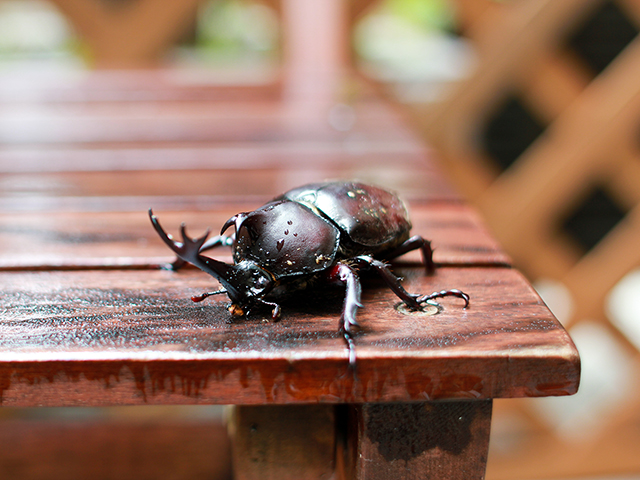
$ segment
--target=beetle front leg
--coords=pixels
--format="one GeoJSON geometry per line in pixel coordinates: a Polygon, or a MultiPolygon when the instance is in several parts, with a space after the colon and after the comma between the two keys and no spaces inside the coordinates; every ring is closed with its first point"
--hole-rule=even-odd
{"type": "Polygon", "coordinates": [[[398,257],[410,251],[420,249],[422,253],[423,261],[428,274],[430,275],[435,272],[435,264],[433,260],[433,252],[430,241],[424,239],[422,236],[417,235],[410,238],[394,250],[384,255],[384,258],[388,260],[398,257]]]}
{"type": "Polygon", "coordinates": [[[356,357],[354,340],[353,335],[353,328],[358,326],[356,319],[357,308],[362,308],[361,299],[361,286],[357,272],[351,267],[344,263],[338,263],[329,271],[328,280],[345,285],[346,291],[340,323],[340,330],[345,340],[348,350],[349,365],[354,367],[356,362],[356,357]]]}
{"type": "Polygon", "coordinates": [[[266,301],[262,299],[256,299],[255,301],[264,305],[268,306],[272,308],[272,320],[277,322],[280,318],[281,314],[281,308],[279,304],[272,302],[266,301]]]}

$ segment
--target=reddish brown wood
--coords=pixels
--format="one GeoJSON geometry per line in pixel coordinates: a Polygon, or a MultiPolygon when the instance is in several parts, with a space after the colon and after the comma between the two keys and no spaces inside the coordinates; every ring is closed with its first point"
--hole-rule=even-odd
{"type": "Polygon", "coordinates": [[[159,69],[139,70],[93,70],[66,72],[59,72],[49,75],[25,76],[23,72],[15,72],[4,70],[0,76],[0,105],[51,105],[68,103],[88,105],[102,103],[116,103],[133,104],[143,102],[160,102],[257,101],[278,100],[282,98],[280,81],[272,76],[264,76],[239,79],[225,77],[218,71],[159,69]]]}
{"type": "Polygon", "coordinates": [[[192,479],[231,480],[230,444],[225,428],[220,421],[185,421],[174,418],[166,420],[156,419],[152,422],[122,418],[109,420],[105,418],[65,419],[54,417],[23,419],[2,418],[0,431],[0,470],[3,478],[18,478],[26,480],[65,480],[76,478],[137,480],[152,479],[192,479]]]}
{"type": "Polygon", "coordinates": [[[270,312],[258,312],[246,319],[231,320],[222,297],[204,304],[191,303],[190,296],[216,287],[211,278],[199,271],[114,271],[1,273],[0,384],[4,405],[89,405],[163,403],[223,403],[250,404],[324,402],[379,402],[460,398],[565,395],[576,391],[579,373],[579,361],[572,341],[517,271],[501,268],[440,268],[434,277],[426,277],[420,267],[396,268],[408,291],[426,293],[444,288],[462,288],[472,297],[470,309],[463,310],[458,299],[445,299],[443,312],[434,316],[405,315],[395,310],[398,299],[375,279],[364,282],[363,305],[358,317],[364,328],[356,335],[357,377],[348,369],[346,348],[337,330],[343,294],[340,289],[314,292],[283,303],[283,317],[278,323],[264,323],[270,312]]]}
{"type": "Polygon", "coordinates": [[[224,143],[204,142],[195,145],[188,142],[160,143],[148,143],[136,142],[131,144],[115,145],[108,149],[98,147],[62,146],[56,148],[32,146],[5,146],[0,152],[0,172],[15,174],[37,173],[145,171],[236,170],[242,170],[252,175],[250,170],[283,169],[306,167],[310,172],[314,169],[340,169],[347,165],[352,169],[356,168],[389,166],[389,155],[394,157],[394,165],[415,171],[428,170],[430,174],[439,176],[446,183],[434,167],[432,160],[422,145],[406,142],[386,142],[382,139],[355,137],[339,141],[313,142],[296,141],[241,143],[224,143]]]}
{"type": "Polygon", "coordinates": [[[192,204],[206,203],[209,195],[220,199],[250,195],[267,200],[291,188],[322,179],[363,179],[369,183],[380,184],[389,189],[400,190],[404,197],[420,197],[432,200],[459,200],[447,184],[442,183],[441,178],[428,171],[418,170],[397,175],[389,179],[394,169],[385,164],[366,168],[345,162],[341,167],[335,168],[319,166],[311,171],[308,166],[294,166],[278,169],[255,169],[250,172],[244,169],[188,171],[128,171],[36,174],[6,174],[2,176],[2,183],[7,185],[0,199],[4,211],[87,209],[103,211],[116,210],[146,210],[151,200],[155,204],[168,203],[179,204],[183,196],[189,197],[192,204]],[[127,197],[118,205],[111,197],[127,197]],[[61,204],[59,199],[67,199],[67,204],[61,204]],[[145,197],[168,197],[163,200],[145,197]],[[104,205],[99,204],[104,196],[104,205]],[[74,202],[72,198],[82,198],[74,202]],[[86,199],[82,197],[98,197],[86,199]]]}
{"type": "Polygon", "coordinates": [[[116,146],[124,143],[219,142],[334,141],[342,141],[360,137],[362,139],[415,144],[416,138],[407,130],[396,112],[380,101],[362,101],[349,106],[349,117],[347,127],[334,128],[330,120],[331,108],[341,101],[337,99],[307,99],[294,104],[275,101],[201,102],[134,102],[130,103],[62,104],[48,107],[17,104],[0,104],[0,141],[9,145],[19,145],[112,144],[116,146]]]}
{"type": "MultiPolygon", "coordinates": [[[[337,456],[338,475],[373,478],[480,478],[484,467],[491,399],[495,397],[566,395],[577,391],[580,361],[571,340],[524,279],[517,273],[475,216],[434,167],[427,149],[414,137],[397,112],[361,84],[350,85],[342,95],[334,95],[325,77],[290,79],[290,83],[219,89],[152,71],[135,73],[97,73],[67,81],[48,81],[32,89],[0,77],[0,295],[0,400],[3,406],[191,404],[235,403],[236,461],[239,475],[301,478],[311,471],[322,477],[333,473],[334,428],[346,435],[346,456],[337,456]],[[400,301],[377,278],[365,278],[360,330],[356,335],[357,369],[348,368],[346,348],[337,328],[344,293],[339,289],[315,290],[283,302],[282,320],[269,323],[269,312],[256,311],[246,319],[231,319],[224,297],[194,305],[188,297],[217,287],[215,280],[193,268],[172,272],[151,268],[172,258],[150,227],[145,211],[152,206],[170,232],[185,220],[193,234],[219,226],[237,211],[250,210],[291,187],[328,178],[357,178],[393,188],[409,201],[416,232],[434,241],[436,262],[443,265],[432,278],[425,275],[415,251],[393,266],[410,292],[428,293],[445,288],[460,288],[471,295],[471,308],[462,310],[460,299],[447,298],[437,315],[407,314],[395,309],[400,301]],[[387,428],[402,425],[401,438],[387,428]],[[404,431],[426,422],[428,428],[404,431]]],[[[144,432],[163,456],[159,467],[172,458],[161,443],[165,435],[158,428],[144,432]]],[[[35,437],[55,441],[45,428],[27,443],[38,448],[35,437]]],[[[63,459],[61,467],[73,473],[85,467],[63,459]]],[[[116,429],[109,438],[130,432],[116,429]]]]}
{"type": "Polygon", "coordinates": [[[327,479],[332,477],[335,468],[336,430],[334,407],[330,405],[309,405],[295,406],[272,405],[268,406],[234,406],[229,425],[233,447],[233,461],[234,477],[238,480],[270,480],[327,479]]]}
{"type": "MultiPolygon", "coordinates": [[[[172,255],[151,227],[143,201],[155,206],[155,199],[146,198],[131,203],[140,208],[138,212],[28,212],[0,215],[0,243],[6,247],[0,251],[0,270],[37,269],[116,268],[142,268],[172,261],[172,255]]],[[[416,203],[409,206],[414,227],[413,232],[431,240],[435,251],[434,258],[437,263],[449,265],[508,265],[509,260],[483,228],[479,219],[467,206],[455,204],[416,203]]],[[[239,212],[252,210],[263,203],[256,198],[255,202],[228,202],[223,206],[210,205],[205,211],[166,211],[166,201],[160,202],[155,211],[168,231],[177,233],[180,223],[185,222],[193,235],[198,235],[210,228],[216,234],[227,219],[239,212]]],[[[208,254],[231,263],[230,249],[221,248],[208,254]]],[[[418,250],[401,257],[400,261],[418,263],[422,261],[418,250]]]]}
{"type": "Polygon", "coordinates": [[[347,442],[344,478],[375,480],[407,479],[464,480],[484,480],[488,451],[492,400],[479,401],[457,401],[392,404],[368,404],[349,407],[349,433],[347,442]]]}

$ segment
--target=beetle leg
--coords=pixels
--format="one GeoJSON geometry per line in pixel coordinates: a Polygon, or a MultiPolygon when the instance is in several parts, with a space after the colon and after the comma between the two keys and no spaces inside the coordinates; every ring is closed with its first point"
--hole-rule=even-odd
{"type": "Polygon", "coordinates": [[[444,290],[427,295],[420,296],[415,294],[408,293],[402,286],[398,277],[393,274],[385,263],[368,256],[360,256],[353,259],[358,264],[368,265],[374,268],[384,281],[401,300],[411,308],[418,310],[422,309],[422,303],[430,303],[429,300],[440,298],[447,296],[455,296],[464,300],[465,304],[463,308],[468,308],[470,299],[469,295],[457,289],[444,290]]]}
{"type": "Polygon", "coordinates": [[[368,256],[359,256],[352,260],[357,264],[361,266],[372,267],[385,282],[392,291],[408,306],[413,309],[417,310],[421,309],[420,301],[418,299],[419,295],[408,293],[401,284],[399,278],[393,274],[385,263],[368,256]]]}
{"type": "Polygon", "coordinates": [[[464,300],[465,304],[463,308],[468,308],[470,299],[469,295],[457,289],[452,289],[450,290],[444,290],[420,297],[416,300],[420,303],[424,303],[436,298],[441,298],[447,296],[455,296],[464,300]]]}
{"type": "Polygon", "coordinates": [[[420,249],[422,253],[423,261],[428,274],[433,274],[435,270],[435,264],[433,260],[433,252],[430,241],[424,239],[423,237],[417,235],[410,238],[394,250],[384,255],[385,259],[390,260],[413,250],[420,249]]]}
{"type": "Polygon", "coordinates": [[[272,307],[272,320],[276,321],[279,320],[281,313],[281,309],[279,304],[272,302],[266,301],[262,299],[255,299],[256,302],[272,307]]]}
{"type": "Polygon", "coordinates": [[[356,319],[357,308],[362,308],[361,299],[361,286],[357,272],[350,266],[345,263],[337,263],[330,271],[328,276],[330,281],[336,281],[346,286],[346,292],[340,322],[340,331],[344,338],[347,345],[348,351],[349,365],[353,367],[356,361],[355,345],[353,335],[353,328],[358,326],[356,319]]]}

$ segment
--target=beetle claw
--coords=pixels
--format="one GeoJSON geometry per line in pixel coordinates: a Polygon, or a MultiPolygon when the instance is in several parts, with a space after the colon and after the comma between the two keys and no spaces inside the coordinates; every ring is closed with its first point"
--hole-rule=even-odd
{"type": "Polygon", "coordinates": [[[429,295],[425,295],[416,299],[418,303],[431,303],[428,301],[438,298],[442,298],[448,296],[454,296],[463,299],[465,303],[463,308],[468,308],[470,300],[470,296],[458,289],[451,289],[449,290],[442,290],[438,292],[434,292],[429,295]]]}
{"type": "Polygon", "coordinates": [[[348,354],[348,359],[349,367],[355,369],[356,361],[356,354],[354,341],[352,336],[348,332],[344,332],[344,337],[347,344],[348,354]]]}

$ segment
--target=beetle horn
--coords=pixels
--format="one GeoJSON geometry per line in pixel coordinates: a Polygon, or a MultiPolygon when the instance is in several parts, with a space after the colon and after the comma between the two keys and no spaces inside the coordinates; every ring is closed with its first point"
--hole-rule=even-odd
{"type": "Polygon", "coordinates": [[[154,228],[160,237],[164,242],[179,258],[190,263],[216,278],[223,286],[232,300],[241,296],[239,291],[234,285],[237,274],[237,267],[199,254],[200,249],[207,239],[209,235],[208,229],[203,236],[195,239],[190,238],[186,232],[186,227],[184,223],[180,227],[182,242],[175,241],[161,226],[157,218],[149,208],[149,217],[154,228]]]}
{"type": "Polygon", "coordinates": [[[224,224],[221,229],[220,235],[223,235],[226,230],[233,225],[235,225],[236,234],[242,223],[248,216],[246,213],[239,213],[228,219],[224,224]]]}

